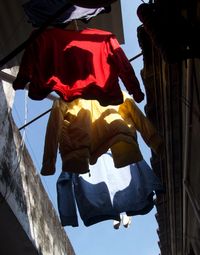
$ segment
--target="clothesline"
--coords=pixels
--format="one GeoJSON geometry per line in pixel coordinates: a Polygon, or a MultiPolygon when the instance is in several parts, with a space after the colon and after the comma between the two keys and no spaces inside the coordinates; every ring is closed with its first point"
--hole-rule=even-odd
{"type": "Polygon", "coordinates": [[[130,59],[129,58],[129,62],[131,62],[141,56],[142,56],[142,52],[136,55],[130,59]]]}
{"type": "Polygon", "coordinates": [[[23,129],[24,128],[37,120],[45,115],[49,112],[50,112],[52,108],[49,109],[35,118],[30,121],[19,128],[19,130],[23,129]]]}

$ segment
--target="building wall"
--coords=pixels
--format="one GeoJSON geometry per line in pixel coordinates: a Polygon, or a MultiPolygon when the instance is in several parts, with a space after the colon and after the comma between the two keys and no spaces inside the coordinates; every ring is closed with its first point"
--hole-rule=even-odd
{"type": "Polygon", "coordinates": [[[183,97],[183,123],[182,127],[183,141],[183,211],[184,215],[183,219],[184,243],[185,250],[186,254],[190,254],[190,251],[192,248],[195,255],[200,253],[200,191],[199,187],[200,179],[200,165],[199,161],[200,157],[200,112],[200,74],[199,76],[200,60],[198,59],[191,59],[187,61],[187,66],[183,65],[183,80],[182,85],[183,97]]]}
{"type": "MultiPolygon", "coordinates": [[[[195,255],[200,254],[200,191],[199,187],[200,179],[200,170],[199,166],[200,152],[200,79],[199,71],[200,65],[200,59],[199,48],[192,48],[194,56],[175,63],[169,63],[164,59],[158,46],[154,44],[150,37],[145,31],[143,27],[140,27],[138,35],[144,58],[144,66],[141,72],[145,87],[147,96],[146,114],[156,126],[163,137],[165,142],[165,149],[161,158],[159,159],[152,155],[152,167],[156,173],[161,179],[166,190],[164,196],[158,196],[156,204],[157,210],[156,218],[159,226],[158,231],[160,249],[162,255],[195,255]]],[[[198,11],[198,15],[193,17],[194,20],[200,17],[198,11]]],[[[198,3],[200,6],[200,1],[193,1],[193,4],[198,3]]],[[[195,9],[196,15],[199,8],[195,9]]]]}
{"type": "Polygon", "coordinates": [[[1,232],[0,237],[1,241],[0,248],[0,254],[4,254],[8,255],[13,254],[22,254],[61,255],[73,255],[75,254],[68,238],[64,230],[61,226],[55,211],[42,184],[39,176],[36,172],[34,165],[26,148],[22,141],[22,137],[17,128],[12,118],[11,110],[8,103],[12,101],[13,92],[11,86],[7,84],[2,85],[3,81],[0,81],[0,154],[0,208],[2,207],[0,220],[1,230],[2,231],[3,225],[7,230],[4,236],[1,232]],[[11,224],[6,224],[6,222],[14,222],[11,224]],[[27,246],[29,246],[29,252],[27,252],[27,246]],[[16,253],[17,248],[20,253],[16,253]],[[6,95],[8,96],[8,100],[6,99],[6,95]],[[24,238],[23,240],[18,237],[24,238]]]}

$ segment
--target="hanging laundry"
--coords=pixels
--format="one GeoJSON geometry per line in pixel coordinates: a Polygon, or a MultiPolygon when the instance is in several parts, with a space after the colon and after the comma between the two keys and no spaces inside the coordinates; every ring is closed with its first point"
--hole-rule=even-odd
{"type": "Polygon", "coordinates": [[[29,83],[29,97],[34,100],[43,100],[47,95],[53,91],[57,92],[63,100],[69,102],[77,98],[92,99],[98,100],[102,106],[121,104],[123,101],[123,96],[119,84],[118,78],[120,77],[129,93],[133,96],[136,102],[140,102],[144,99],[144,95],[140,89],[140,85],[132,67],[120,46],[115,36],[111,33],[106,31],[94,29],[85,29],[81,31],[67,30],[59,28],[49,28],[37,37],[26,49],[23,56],[18,74],[13,84],[13,89],[24,89],[27,83],[29,83]]]}
{"type": "Polygon", "coordinates": [[[125,228],[129,228],[130,225],[132,220],[131,219],[132,217],[131,216],[127,216],[126,213],[122,213],[124,214],[120,214],[120,220],[115,220],[113,221],[113,225],[114,229],[119,229],[120,225],[122,224],[125,228]]]}
{"type": "Polygon", "coordinates": [[[117,168],[129,165],[139,161],[143,158],[138,144],[136,131],[139,131],[147,145],[153,149],[155,153],[159,154],[163,145],[162,140],[151,123],[140,110],[136,105],[131,97],[126,93],[124,93],[124,103],[120,105],[103,107],[99,104],[97,100],[91,100],[77,99],[69,103],[62,100],[56,100],[53,105],[49,118],[47,126],[43,158],[43,163],[41,171],[41,175],[51,175],[55,173],[55,166],[58,146],[62,161],[62,170],[70,172],[84,173],[89,171],[89,164],[95,164],[98,158],[110,148],[112,152],[114,163],[117,168]]]}
{"type": "MultiPolygon", "coordinates": [[[[145,159],[135,164],[118,169],[115,168],[113,162],[111,153],[108,152],[102,155],[98,160],[96,164],[90,167],[90,176],[87,174],[78,175],[65,172],[62,171],[57,181],[57,198],[59,215],[63,226],[78,226],[78,211],[85,226],[89,226],[107,220],[114,220],[120,222],[121,218],[120,214],[125,212],[127,216],[144,215],[151,211],[154,205],[153,197],[155,193],[164,192],[163,187],[160,181],[146,162],[145,159]]],[[[124,219],[123,223],[125,227],[128,227],[129,223],[124,219]]]]}
{"type": "Polygon", "coordinates": [[[58,1],[50,0],[31,0],[23,4],[24,11],[28,19],[28,22],[32,24],[35,27],[39,27],[43,25],[46,21],[60,9],[68,3],[68,7],[65,12],[54,20],[50,25],[54,25],[65,24],[73,20],[80,19],[86,22],[87,22],[92,18],[96,16],[101,13],[109,12],[111,11],[111,7],[110,6],[106,7],[94,8],[86,8],[71,4],[69,0],[56,0],[58,1]]]}

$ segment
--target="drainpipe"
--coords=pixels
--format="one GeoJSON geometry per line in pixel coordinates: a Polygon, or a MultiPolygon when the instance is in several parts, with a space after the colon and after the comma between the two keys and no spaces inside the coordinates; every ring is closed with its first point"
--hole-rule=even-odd
{"type": "MultiPolygon", "coordinates": [[[[183,249],[184,255],[186,252],[186,246],[187,226],[187,215],[186,209],[187,211],[188,202],[186,192],[186,185],[188,177],[188,170],[187,172],[188,165],[188,161],[189,141],[189,135],[190,115],[190,108],[186,106],[185,107],[185,124],[184,122],[185,130],[185,139],[183,157],[183,203],[183,249]]],[[[192,75],[191,64],[191,60],[187,60],[186,79],[186,91],[185,96],[186,100],[190,100],[191,98],[191,87],[192,75]]]]}

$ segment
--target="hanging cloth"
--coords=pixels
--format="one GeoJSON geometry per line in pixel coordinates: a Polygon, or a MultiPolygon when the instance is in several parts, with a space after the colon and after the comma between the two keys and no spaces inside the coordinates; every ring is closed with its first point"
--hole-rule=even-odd
{"type": "Polygon", "coordinates": [[[118,78],[120,77],[129,93],[133,96],[136,102],[140,102],[144,99],[144,95],[141,90],[139,82],[132,67],[125,54],[121,48],[115,36],[111,33],[106,31],[95,29],[85,29],[81,31],[67,30],[59,28],[51,28],[46,30],[36,38],[32,44],[26,48],[21,63],[17,77],[13,83],[14,90],[23,89],[29,81],[29,97],[34,100],[43,100],[47,95],[53,91],[57,92],[63,100],[69,102],[77,98],[92,99],[98,100],[103,106],[123,103],[123,96],[119,85],[118,78]]]}
{"type": "Polygon", "coordinates": [[[120,225],[122,224],[125,228],[129,228],[130,225],[132,221],[131,217],[132,219],[132,217],[127,215],[126,213],[122,213],[121,215],[120,213],[120,220],[118,221],[119,220],[115,220],[114,219],[113,224],[114,229],[119,229],[120,225]]]}
{"type": "Polygon", "coordinates": [[[124,103],[120,105],[103,107],[95,100],[76,99],[69,104],[62,100],[56,100],[52,108],[49,118],[46,131],[42,170],[41,175],[52,175],[55,171],[55,166],[58,147],[62,161],[62,170],[70,172],[84,173],[89,171],[89,163],[92,165],[96,163],[98,158],[110,148],[111,148],[114,163],[117,168],[129,165],[138,162],[143,158],[138,144],[136,130],[140,133],[147,145],[153,149],[155,153],[159,154],[163,145],[163,141],[152,124],[136,105],[131,97],[126,93],[124,93],[124,103]]]}
{"type": "Polygon", "coordinates": [[[111,219],[120,221],[120,213],[126,212],[129,216],[146,214],[151,211],[154,205],[153,198],[154,192],[162,192],[164,191],[160,181],[146,162],[145,159],[135,164],[118,169],[115,168],[113,162],[111,153],[104,153],[98,160],[96,164],[90,167],[90,177],[87,173],[81,175],[64,172],[61,173],[57,181],[57,193],[58,209],[62,225],[65,226],[69,225],[74,226],[78,226],[77,210],[79,213],[81,218],[86,226],[90,226],[99,222],[111,219]]]}
{"type": "Polygon", "coordinates": [[[98,15],[98,14],[111,11],[111,7],[89,8],[80,7],[76,5],[70,4],[70,1],[66,0],[56,0],[58,1],[50,0],[31,0],[23,4],[24,11],[28,19],[28,22],[32,24],[35,27],[39,27],[45,23],[48,18],[52,16],[56,11],[63,7],[63,6],[69,2],[69,6],[67,10],[54,20],[48,25],[55,25],[64,24],[76,19],[80,19],[86,22],[87,22],[92,18],[98,15]]]}

